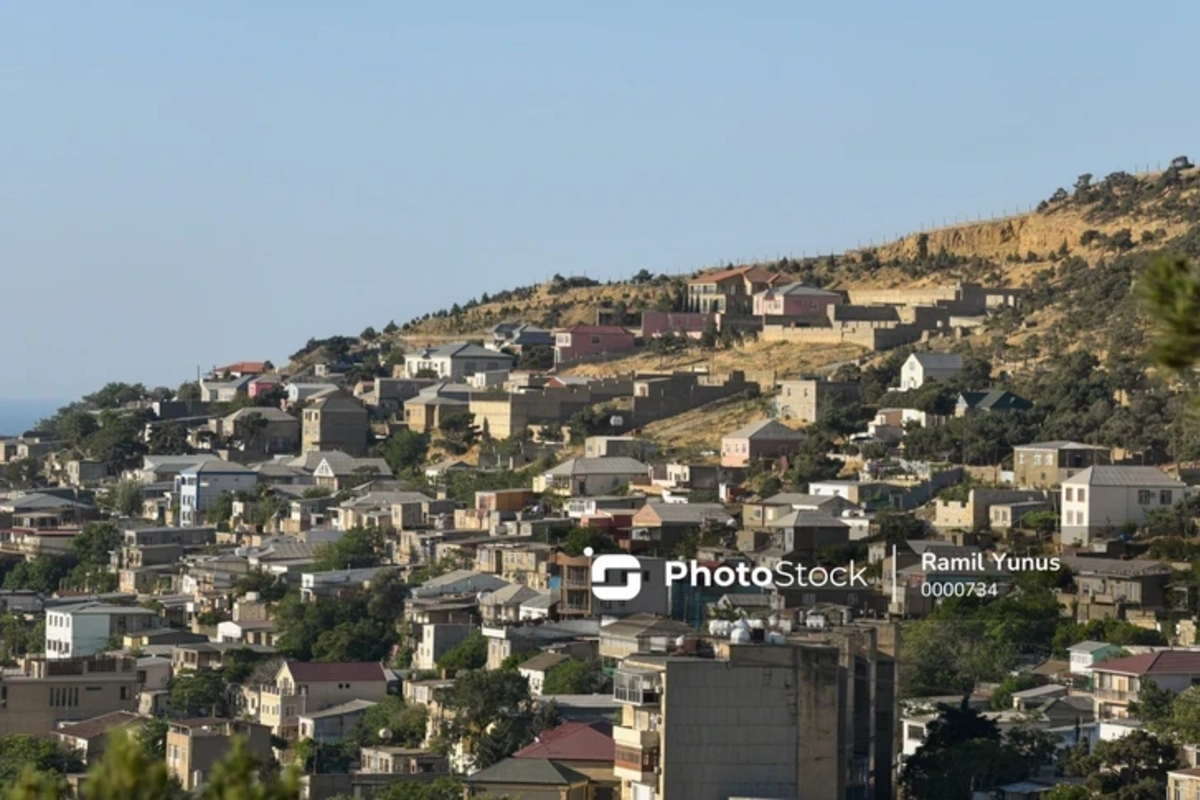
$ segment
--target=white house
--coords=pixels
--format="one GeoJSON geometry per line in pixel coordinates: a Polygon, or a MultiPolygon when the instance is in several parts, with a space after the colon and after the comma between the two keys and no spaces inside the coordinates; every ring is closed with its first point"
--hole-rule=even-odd
{"type": "Polygon", "coordinates": [[[218,460],[205,462],[183,469],[175,479],[175,490],[179,497],[180,509],[180,524],[186,528],[200,524],[206,511],[214,506],[219,495],[224,492],[251,491],[257,483],[258,475],[255,471],[236,463],[218,460]]]}
{"type": "Polygon", "coordinates": [[[1104,465],[1089,467],[1062,481],[1062,544],[1086,544],[1097,534],[1129,524],[1142,525],[1150,512],[1172,507],[1184,498],[1188,488],[1183,482],[1153,467],[1104,465]]]}
{"type": "Polygon", "coordinates": [[[154,627],[158,619],[156,611],[135,606],[123,606],[92,602],[87,602],[47,609],[45,623],[45,654],[47,659],[64,659],[90,656],[107,650],[110,637],[154,627]]]}
{"type": "Polygon", "coordinates": [[[901,368],[901,382],[899,388],[903,391],[917,389],[932,381],[944,383],[960,374],[963,369],[963,360],[961,355],[955,354],[927,353],[913,353],[904,363],[901,368]]]}
{"type": "Polygon", "coordinates": [[[405,354],[405,370],[407,377],[414,378],[424,371],[431,372],[438,377],[458,380],[479,372],[486,372],[512,369],[516,361],[514,356],[472,344],[460,342],[446,344],[436,347],[428,346],[405,354]]]}
{"type": "Polygon", "coordinates": [[[566,654],[553,652],[542,652],[523,662],[518,667],[519,674],[528,680],[531,695],[535,697],[541,696],[546,675],[556,666],[570,660],[566,654]]]}
{"type": "Polygon", "coordinates": [[[1069,646],[1068,650],[1070,661],[1070,672],[1074,674],[1085,675],[1090,673],[1093,665],[1123,652],[1119,646],[1103,642],[1092,641],[1088,640],[1069,646]]]}

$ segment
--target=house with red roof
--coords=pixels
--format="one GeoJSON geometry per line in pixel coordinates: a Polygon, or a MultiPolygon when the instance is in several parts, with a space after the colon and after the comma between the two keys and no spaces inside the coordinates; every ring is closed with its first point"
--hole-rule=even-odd
{"type": "Polygon", "coordinates": [[[601,786],[608,785],[616,787],[620,784],[613,772],[615,749],[611,722],[604,721],[568,722],[549,730],[544,731],[529,745],[513,754],[515,759],[547,759],[558,765],[566,767],[588,776],[593,782],[601,786]]]}
{"type": "Polygon", "coordinates": [[[1137,700],[1140,690],[1147,681],[1152,681],[1160,688],[1178,692],[1200,683],[1200,651],[1163,649],[1153,652],[1102,661],[1091,666],[1097,719],[1118,719],[1130,717],[1129,705],[1137,700]]]}
{"type": "Polygon", "coordinates": [[[722,314],[733,316],[750,316],[753,311],[753,296],[771,287],[787,283],[786,277],[757,266],[745,266],[706,273],[688,281],[688,311],[694,312],[722,314]]]}
{"type": "Polygon", "coordinates": [[[579,324],[569,328],[557,329],[555,333],[555,364],[564,363],[585,358],[633,350],[636,345],[635,335],[623,327],[611,325],[587,325],[579,324]]]}
{"type": "Polygon", "coordinates": [[[242,699],[245,710],[258,722],[271,728],[271,734],[292,741],[298,740],[300,718],[355,700],[379,702],[387,697],[390,675],[379,662],[305,662],[290,660],[279,666],[273,684],[243,687],[242,699]]]}

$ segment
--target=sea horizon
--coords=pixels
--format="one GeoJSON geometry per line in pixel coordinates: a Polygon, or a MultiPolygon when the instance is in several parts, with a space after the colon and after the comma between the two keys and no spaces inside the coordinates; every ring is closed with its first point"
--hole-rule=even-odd
{"type": "Polygon", "coordinates": [[[0,398],[0,436],[17,436],[31,429],[39,420],[52,416],[56,410],[70,402],[59,399],[43,398],[0,398]]]}

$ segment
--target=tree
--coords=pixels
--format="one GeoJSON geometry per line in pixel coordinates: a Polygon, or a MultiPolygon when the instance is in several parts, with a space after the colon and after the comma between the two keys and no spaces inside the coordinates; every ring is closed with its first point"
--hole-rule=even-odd
{"type": "Polygon", "coordinates": [[[1036,687],[1039,683],[1032,675],[1022,674],[1006,678],[996,689],[990,700],[991,709],[1000,711],[1012,708],[1012,695],[1016,692],[1022,691],[1036,687]]]}
{"type": "Polygon", "coordinates": [[[72,447],[78,447],[90,436],[98,430],[99,424],[94,414],[81,408],[68,408],[59,412],[54,420],[53,429],[57,438],[65,444],[72,447]]]}
{"type": "Polygon", "coordinates": [[[295,769],[287,769],[281,775],[271,773],[263,769],[264,765],[249,749],[243,736],[235,736],[225,757],[217,762],[209,773],[199,794],[200,800],[226,800],[231,797],[240,800],[297,800],[300,795],[300,776],[295,769]]]}
{"type": "Polygon", "coordinates": [[[215,525],[223,525],[229,523],[233,512],[234,494],[228,491],[223,491],[218,494],[213,505],[205,514],[206,521],[215,525]]]}
{"type": "Polygon", "coordinates": [[[80,563],[92,566],[106,566],[110,563],[109,552],[120,547],[122,536],[116,526],[108,522],[89,522],[83,528],[71,541],[71,545],[80,563]]]}
{"type": "Polygon", "coordinates": [[[181,384],[176,391],[174,400],[181,402],[186,402],[199,401],[201,398],[201,392],[199,384],[194,381],[188,381],[181,384]]]}
{"type": "Polygon", "coordinates": [[[1175,692],[1159,686],[1153,679],[1143,678],[1140,683],[1140,687],[1136,701],[1130,704],[1129,713],[1136,718],[1151,726],[1162,726],[1172,715],[1172,708],[1176,696],[1175,692]]]}
{"type": "Polygon", "coordinates": [[[536,345],[528,348],[523,348],[517,363],[518,369],[533,371],[541,371],[551,369],[554,365],[555,350],[547,345],[536,345]]]}
{"type": "Polygon", "coordinates": [[[288,587],[286,582],[280,576],[261,570],[254,570],[243,575],[235,582],[233,591],[235,596],[242,597],[250,593],[257,593],[262,600],[268,602],[277,602],[282,599],[287,592],[288,587]]]}
{"type": "Polygon", "coordinates": [[[1159,258],[1148,267],[1142,282],[1142,292],[1149,318],[1155,322],[1157,330],[1150,349],[1152,358],[1159,366],[1181,373],[1193,366],[1200,358],[1200,269],[1183,256],[1159,258]]]}
{"type": "Polygon", "coordinates": [[[386,460],[389,466],[396,473],[412,469],[424,463],[428,449],[429,444],[425,435],[413,429],[405,428],[392,435],[378,447],[378,454],[386,460]]]}
{"type": "Polygon", "coordinates": [[[188,454],[193,451],[188,438],[188,429],[184,424],[177,422],[169,422],[164,424],[156,425],[151,431],[148,442],[149,451],[153,454],[167,455],[188,454]]]}
{"type": "Polygon", "coordinates": [[[194,671],[188,670],[180,673],[171,679],[168,690],[168,705],[173,713],[178,716],[194,717],[199,716],[223,716],[228,712],[227,686],[221,673],[213,671],[194,671]]]}
{"type": "Polygon", "coordinates": [[[64,558],[42,555],[28,561],[20,562],[4,576],[4,589],[25,589],[48,595],[58,590],[60,584],[70,571],[70,561],[64,558]]]}
{"type": "Polygon", "coordinates": [[[93,407],[101,409],[113,409],[118,408],[127,403],[143,399],[147,393],[145,386],[139,383],[131,385],[119,382],[110,382],[101,389],[82,398],[85,403],[93,407]]]}
{"type": "Polygon", "coordinates": [[[597,528],[585,527],[578,527],[570,529],[561,546],[562,551],[569,556],[576,557],[582,556],[587,548],[592,548],[595,554],[614,553],[620,550],[619,546],[610,534],[597,528]]]}
{"type": "Polygon", "coordinates": [[[82,771],[83,765],[79,752],[51,739],[21,734],[0,736],[0,786],[9,786],[26,768],[42,772],[50,772],[61,775],[82,771]]]}
{"type": "Polygon", "coordinates": [[[28,489],[37,487],[43,483],[41,472],[41,463],[37,458],[27,457],[14,460],[3,465],[3,474],[4,482],[10,487],[16,489],[28,489]]]}
{"type": "Polygon", "coordinates": [[[372,567],[381,565],[385,544],[385,538],[379,529],[372,527],[355,527],[344,533],[341,539],[318,546],[314,552],[314,571],[329,571],[372,567]]]}
{"type": "Polygon", "coordinates": [[[456,740],[482,734],[488,727],[506,717],[522,713],[527,710],[530,703],[528,681],[517,672],[473,670],[458,674],[453,685],[443,692],[442,702],[445,707],[453,712],[449,728],[450,736],[456,740]]]}
{"type": "Polygon", "coordinates": [[[422,705],[408,705],[400,697],[388,696],[365,712],[349,736],[350,740],[359,746],[375,746],[381,744],[396,744],[412,747],[419,747],[425,741],[427,726],[427,709],[422,705]],[[388,731],[392,735],[386,741],[380,738],[380,731],[388,731]]]}
{"type": "Polygon", "coordinates": [[[132,517],[141,513],[143,501],[142,492],[142,485],[136,481],[130,480],[122,480],[108,489],[102,497],[101,502],[119,515],[125,517],[132,517]]]}
{"type": "Polygon", "coordinates": [[[1090,755],[1083,749],[1070,753],[1064,763],[1064,772],[1069,776],[1087,778],[1087,787],[1094,792],[1108,794],[1146,782],[1152,783],[1157,789],[1156,797],[1164,796],[1166,785],[1166,773],[1178,765],[1176,746],[1168,740],[1161,740],[1147,731],[1138,729],[1119,739],[1098,742],[1090,755]]]}
{"type": "Polygon", "coordinates": [[[569,695],[598,693],[606,686],[607,680],[598,663],[571,658],[554,666],[546,673],[542,690],[542,695],[569,695]]]}
{"type": "MultiPolygon", "coordinates": [[[[380,792],[376,792],[373,796],[378,800],[460,800],[463,796],[463,785],[461,779],[454,777],[441,777],[429,783],[419,783],[412,781],[400,781],[391,784],[380,792]]],[[[504,800],[502,797],[495,800],[504,800]]]]}
{"type": "Polygon", "coordinates": [[[439,422],[438,429],[440,434],[439,443],[449,452],[457,455],[467,452],[475,443],[479,436],[479,431],[475,426],[475,415],[469,412],[459,412],[442,418],[439,422]]]}
{"type": "Polygon", "coordinates": [[[377,331],[373,327],[369,326],[360,333],[360,339],[367,342],[375,341],[378,337],[377,331]]]}
{"type": "Polygon", "coordinates": [[[488,641],[479,630],[474,630],[467,637],[445,653],[437,661],[438,668],[444,670],[469,670],[480,669],[486,666],[488,658],[488,641]]]}
{"type": "Polygon", "coordinates": [[[965,698],[961,707],[939,705],[939,717],[927,726],[926,738],[919,750],[906,763],[901,782],[906,796],[952,800],[969,800],[976,788],[988,788],[1023,778],[1030,772],[1021,753],[1005,744],[995,723],[967,706],[965,698]]]}

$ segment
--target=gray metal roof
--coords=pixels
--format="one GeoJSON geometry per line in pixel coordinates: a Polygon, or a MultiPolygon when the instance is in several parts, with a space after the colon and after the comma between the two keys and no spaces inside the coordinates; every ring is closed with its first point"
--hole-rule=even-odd
{"type": "Polygon", "coordinates": [[[1182,481],[1154,467],[1136,466],[1092,466],[1063,481],[1063,485],[1078,485],[1120,487],[1180,488],[1186,486],[1182,481]]]}
{"type": "Polygon", "coordinates": [[[564,462],[549,470],[546,474],[554,476],[596,475],[625,475],[646,473],[647,466],[633,458],[622,456],[612,456],[614,457],[574,458],[564,462]]]}
{"type": "Polygon", "coordinates": [[[773,419],[766,419],[750,423],[731,433],[725,435],[725,438],[738,439],[787,440],[793,440],[797,441],[806,438],[803,432],[791,428],[773,419]]]}

